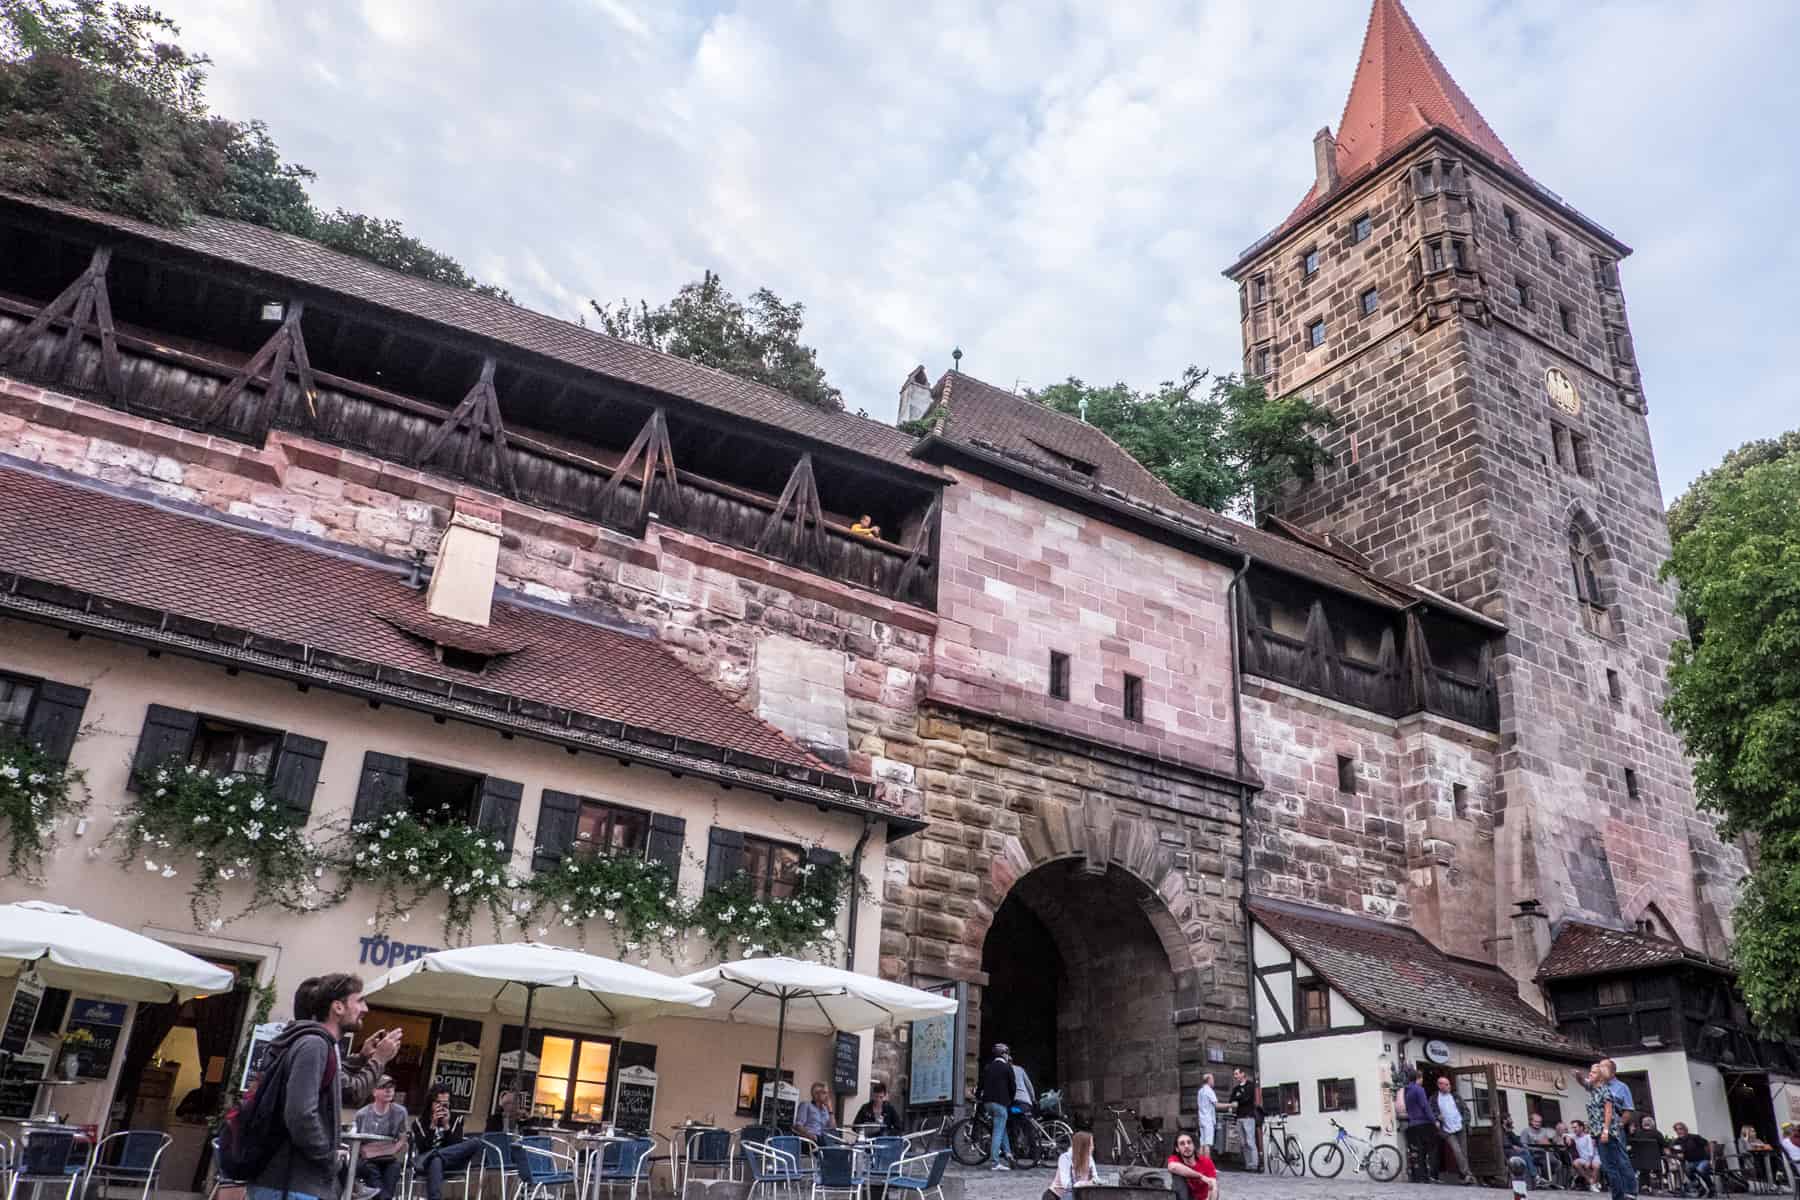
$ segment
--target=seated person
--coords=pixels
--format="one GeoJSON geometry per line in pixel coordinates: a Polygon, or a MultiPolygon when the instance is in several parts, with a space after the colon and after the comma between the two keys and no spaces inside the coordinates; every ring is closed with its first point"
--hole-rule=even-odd
{"type": "Polygon", "coordinates": [[[1177,1136],[1174,1152],[1167,1161],[1166,1169],[1180,1181],[1186,1184],[1190,1200],[1217,1200],[1219,1193],[1216,1167],[1206,1149],[1198,1147],[1194,1134],[1184,1131],[1177,1136]]]}
{"type": "Polygon", "coordinates": [[[1554,1127],[1554,1145],[1561,1146],[1567,1146],[1571,1135],[1567,1122],[1558,1121],[1554,1127]]]}
{"type": "Polygon", "coordinates": [[[901,1132],[900,1118],[894,1106],[889,1102],[885,1083],[878,1080],[871,1083],[870,1100],[857,1110],[853,1123],[858,1126],[881,1125],[881,1130],[877,1136],[899,1136],[901,1132]]]}
{"type": "Polygon", "coordinates": [[[1672,1153],[1680,1159],[1688,1175],[1702,1186],[1703,1194],[1710,1195],[1716,1190],[1713,1185],[1712,1150],[1709,1140],[1692,1132],[1684,1122],[1676,1121],[1672,1127],[1674,1135],[1671,1144],[1672,1153]]]}
{"type": "Polygon", "coordinates": [[[1100,1181],[1093,1152],[1093,1135],[1087,1131],[1078,1131],[1073,1134],[1070,1149],[1059,1156],[1054,1177],[1041,1200],[1067,1200],[1075,1189],[1099,1185],[1100,1181]]]}
{"type": "Polygon", "coordinates": [[[1583,1120],[1571,1121],[1571,1166],[1577,1178],[1596,1190],[1600,1186],[1601,1166],[1597,1144],[1583,1120]]]}
{"type": "Polygon", "coordinates": [[[478,1138],[465,1138],[463,1116],[451,1114],[449,1106],[450,1089],[443,1083],[433,1085],[427,1094],[426,1115],[412,1122],[411,1135],[416,1174],[425,1177],[427,1200],[441,1200],[446,1174],[462,1171],[479,1160],[485,1144],[478,1138]]]}
{"type": "Polygon", "coordinates": [[[1560,1144],[1555,1130],[1545,1126],[1542,1115],[1534,1110],[1528,1118],[1528,1128],[1521,1137],[1525,1147],[1530,1151],[1534,1170],[1540,1181],[1548,1183],[1551,1171],[1551,1149],[1560,1144]]]}
{"type": "Polygon", "coordinates": [[[401,1157],[406,1147],[408,1116],[405,1106],[395,1103],[395,1082],[391,1076],[381,1075],[373,1086],[371,1103],[358,1110],[353,1119],[354,1132],[379,1135],[385,1140],[362,1143],[357,1165],[357,1178],[363,1185],[374,1189],[377,1200],[391,1200],[398,1194],[401,1175],[401,1157]]]}
{"type": "Polygon", "coordinates": [[[815,1082],[811,1088],[809,1101],[800,1103],[796,1108],[793,1124],[795,1131],[817,1143],[824,1143],[827,1134],[836,1135],[837,1127],[830,1105],[830,1092],[822,1082],[815,1082]]]}

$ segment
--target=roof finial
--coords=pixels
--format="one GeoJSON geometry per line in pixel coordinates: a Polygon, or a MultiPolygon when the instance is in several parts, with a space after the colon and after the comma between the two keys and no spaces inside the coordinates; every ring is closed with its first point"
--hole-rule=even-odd
{"type": "Polygon", "coordinates": [[[952,350],[952,356],[954,365],[953,370],[960,371],[960,364],[963,357],[963,352],[959,345],[952,350]]]}

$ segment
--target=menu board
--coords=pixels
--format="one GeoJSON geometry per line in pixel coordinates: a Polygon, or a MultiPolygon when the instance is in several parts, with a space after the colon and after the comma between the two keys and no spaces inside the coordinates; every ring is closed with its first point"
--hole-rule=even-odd
{"type": "Polygon", "coordinates": [[[839,1032],[835,1036],[832,1072],[832,1091],[838,1096],[853,1095],[858,1091],[862,1040],[860,1034],[839,1032]]]}
{"type": "Polygon", "coordinates": [[[0,1035],[0,1050],[16,1054],[25,1051],[45,990],[43,982],[35,973],[25,972],[18,976],[7,1013],[3,1031],[0,1035]]]}
{"type": "MultiPolygon", "coordinates": [[[[466,1115],[472,1112],[476,1076],[480,1055],[477,1042],[456,1037],[460,1030],[451,1029],[452,1019],[445,1019],[439,1035],[441,1040],[438,1045],[432,1076],[432,1085],[441,1084],[449,1089],[448,1107],[452,1114],[466,1115]]],[[[479,1023],[456,1021],[457,1025],[474,1024],[477,1039],[480,1033],[479,1023]]]]}
{"type": "Polygon", "coordinates": [[[250,1045],[244,1059],[243,1075],[238,1082],[238,1090],[242,1092],[248,1089],[252,1080],[259,1076],[267,1060],[270,1049],[275,1038],[286,1027],[286,1022],[271,1022],[255,1026],[252,1032],[250,1045]]]}
{"type": "MultiPolygon", "coordinates": [[[[910,1061],[908,1102],[913,1105],[948,1103],[958,1100],[961,1080],[958,1026],[962,1011],[910,1022],[910,1061]]],[[[964,1001],[961,986],[953,982],[925,989],[937,995],[964,1001]]]]}
{"type": "Polygon", "coordinates": [[[39,1091],[38,1082],[46,1077],[51,1061],[47,1054],[39,1052],[17,1055],[0,1075],[0,1118],[20,1120],[30,1116],[34,1109],[39,1091]]]}
{"type": "Polygon", "coordinates": [[[108,1077],[114,1057],[120,1045],[127,1009],[125,1003],[78,998],[73,1001],[64,1034],[81,1028],[93,1036],[93,1044],[80,1050],[80,1078],[103,1080],[108,1077]]]}
{"type": "Polygon", "coordinates": [[[619,1071],[613,1122],[619,1130],[635,1133],[648,1133],[652,1128],[658,1074],[653,1068],[644,1066],[623,1067],[619,1071]]]}

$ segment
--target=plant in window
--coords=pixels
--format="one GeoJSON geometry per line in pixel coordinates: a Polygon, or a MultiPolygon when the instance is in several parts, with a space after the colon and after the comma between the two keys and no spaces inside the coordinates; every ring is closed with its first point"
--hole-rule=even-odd
{"type": "Polygon", "coordinates": [[[375,888],[380,896],[368,923],[384,933],[394,920],[409,921],[412,911],[428,900],[440,896],[446,905],[444,929],[447,940],[458,945],[468,939],[476,914],[485,907],[498,935],[517,879],[510,875],[510,853],[500,838],[455,819],[450,805],[443,804],[422,819],[409,810],[397,810],[368,821],[352,823],[335,856],[347,885],[375,888]]]}
{"type": "Polygon", "coordinates": [[[238,773],[219,773],[173,757],[141,778],[137,793],[128,802],[109,839],[120,842],[120,865],[141,864],[146,871],[169,880],[184,874],[174,860],[191,857],[189,899],[196,927],[217,929],[228,921],[271,906],[307,913],[336,903],[343,894],[322,884],[329,862],[319,847],[304,835],[303,822],[270,795],[263,780],[238,773]],[[239,880],[252,890],[246,907],[228,918],[222,916],[224,886],[239,880]]]}
{"type": "Polygon", "coordinates": [[[760,895],[757,880],[741,872],[704,894],[691,909],[691,924],[704,932],[722,959],[747,958],[763,954],[804,956],[829,949],[835,942],[837,917],[845,900],[853,898],[853,876],[848,866],[841,862],[805,862],[797,868],[791,893],[784,896],[760,895]]]}
{"type": "Polygon", "coordinates": [[[39,880],[45,855],[53,849],[56,828],[64,817],[78,817],[85,812],[89,798],[82,772],[51,761],[36,745],[24,740],[0,740],[0,818],[5,822],[9,843],[7,862],[10,876],[39,880]]]}
{"type": "Polygon", "coordinates": [[[523,898],[530,905],[521,922],[540,927],[555,924],[574,929],[584,945],[587,923],[601,921],[610,927],[620,956],[636,954],[647,959],[652,945],[669,954],[689,919],[678,890],[675,875],[668,865],[630,852],[612,854],[566,855],[559,867],[539,871],[523,884],[523,898]]]}

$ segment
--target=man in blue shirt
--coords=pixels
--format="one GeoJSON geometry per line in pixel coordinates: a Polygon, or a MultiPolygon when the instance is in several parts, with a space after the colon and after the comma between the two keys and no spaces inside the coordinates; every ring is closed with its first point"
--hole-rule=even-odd
{"type": "Polygon", "coordinates": [[[803,1102],[797,1106],[794,1121],[795,1130],[816,1143],[823,1143],[827,1134],[835,1134],[837,1129],[831,1106],[830,1092],[822,1082],[815,1082],[811,1089],[809,1102],[803,1102]]]}
{"type": "Polygon", "coordinates": [[[1585,1076],[1576,1072],[1574,1079],[1589,1091],[1588,1113],[1602,1169],[1606,1175],[1613,1200],[1623,1200],[1638,1193],[1637,1173],[1631,1162],[1626,1144],[1625,1128],[1634,1104],[1629,1088],[1616,1078],[1616,1062],[1608,1057],[1596,1063],[1585,1076]]]}
{"type": "Polygon", "coordinates": [[[1406,1120],[1405,1141],[1411,1162],[1409,1176],[1415,1182],[1436,1182],[1440,1149],[1430,1099],[1424,1086],[1422,1072],[1415,1068],[1408,1072],[1408,1081],[1402,1093],[1404,1112],[1406,1120]]]}

